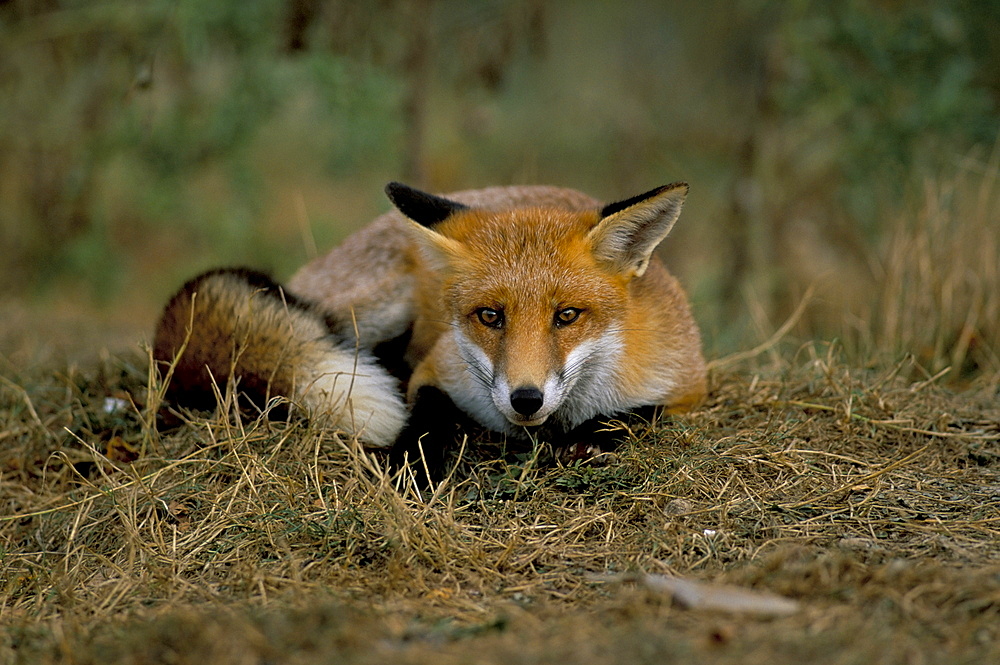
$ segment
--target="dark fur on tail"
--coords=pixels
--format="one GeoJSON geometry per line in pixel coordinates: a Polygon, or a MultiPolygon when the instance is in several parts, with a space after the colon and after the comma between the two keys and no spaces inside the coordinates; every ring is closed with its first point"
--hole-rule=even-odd
{"type": "Polygon", "coordinates": [[[174,368],[165,395],[172,404],[208,411],[216,406],[216,390],[224,394],[231,379],[235,382],[240,406],[261,412],[272,398],[279,395],[304,406],[311,412],[330,415],[334,427],[353,433],[374,446],[391,445],[407,417],[397,383],[367,352],[360,351],[336,330],[337,326],[308,302],[289,293],[269,276],[258,271],[239,268],[208,271],[187,282],[169,301],[156,328],[152,356],[162,376],[166,377],[172,364],[174,368]]]}
{"type": "Polygon", "coordinates": [[[235,318],[233,305],[241,299],[260,298],[268,310],[275,306],[305,312],[310,311],[307,304],[284,292],[278,283],[265,273],[244,268],[210,270],[190,280],[168,301],[157,327],[153,347],[153,357],[162,375],[166,375],[169,367],[181,349],[186,347],[185,352],[178,360],[166,392],[167,399],[177,405],[200,410],[210,410],[216,407],[216,388],[223,393],[235,367],[240,366],[239,393],[244,406],[263,409],[271,395],[290,395],[293,387],[272,369],[238,361],[249,351],[253,355],[252,344],[258,340],[249,339],[246,322],[235,318]]]}

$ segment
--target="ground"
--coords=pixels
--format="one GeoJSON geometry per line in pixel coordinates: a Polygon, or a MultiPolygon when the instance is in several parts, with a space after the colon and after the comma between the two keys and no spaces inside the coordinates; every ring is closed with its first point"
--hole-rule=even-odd
{"type": "Polygon", "coordinates": [[[470,441],[453,456],[454,472],[442,486],[422,491],[386,474],[384,460],[308,420],[246,422],[220,414],[165,414],[144,353],[125,349],[91,361],[68,363],[49,357],[33,366],[6,364],[0,374],[0,614],[0,663],[465,663],[614,662],[799,663],[1000,663],[1000,413],[996,381],[972,381],[958,388],[906,359],[885,363],[849,361],[835,343],[786,341],[754,357],[714,362],[709,402],[696,412],[633,429],[628,443],[605,465],[559,466],[544,448],[515,450],[470,441]],[[707,584],[695,599],[662,588],[677,578],[707,584]]]}

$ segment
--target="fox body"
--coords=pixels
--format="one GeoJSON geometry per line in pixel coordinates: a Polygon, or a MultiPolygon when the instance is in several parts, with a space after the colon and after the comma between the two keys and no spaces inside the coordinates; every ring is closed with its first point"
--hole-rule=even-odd
{"type": "Polygon", "coordinates": [[[577,191],[550,187],[500,187],[435,196],[394,183],[386,189],[396,208],[292,276],[286,293],[275,284],[254,284],[239,272],[219,271],[191,281],[168,305],[158,329],[154,356],[163,363],[173,360],[187,339],[170,388],[175,396],[204,383],[207,364],[217,379],[232,375],[247,385],[270,385],[272,391],[335,415],[335,424],[374,446],[411,445],[448,418],[439,411],[449,404],[484,427],[516,437],[541,432],[555,438],[573,436],[598,419],[653,405],[680,412],[699,403],[705,395],[705,370],[699,334],[682,289],[653,253],[677,220],[688,187],[684,184],[671,185],[607,206],[577,191]],[[405,356],[408,414],[375,356],[393,340],[405,356]],[[202,344],[215,345],[213,354],[197,351],[202,344]]]}

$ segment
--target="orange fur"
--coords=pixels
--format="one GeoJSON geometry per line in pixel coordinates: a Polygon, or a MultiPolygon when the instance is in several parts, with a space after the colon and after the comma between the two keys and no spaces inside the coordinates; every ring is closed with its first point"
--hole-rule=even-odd
{"type": "MultiPolygon", "coordinates": [[[[692,408],[702,401],[707,387],[699,334],[681,287],[656,257],[633,265],[620,265],[600,253],[599,205],[581,210],[549,206],[495,210],[472,209],[458,212],[429,229],[413,224],[410,231],[424,251],[417,257],[414,332],[409,354],[417,366],[408,391],[411,401],[423,385],[435,385],[460,396],[469,389],[467,362],[459,361],[461,341],[471,342],[490,361],[492,371],[506,380],[509,391],[521,386],[542,387],[585,342],[600,344],[618,335],[623,348],[612,363],[596,368],[609,375],[603,379],[616,394],[613,404],[620,411],[642,405],[659,404],[676,411],[692,408]],[[476,312],[483,307],[505,312],[507,323],[501,331],[478,322],[476,312]],[[580,309],[579,319],[561,328],[553,325],[553,314],[565,308],[580,309]]],[[[516,424],[535,424],[531,418],[516,424]]],[[[568,427],[579,419],[569,418],[568,427]]]]}
{"type": "Polygon", "coordinates": [[[459,409],[489,428],[515,435],[540,424],[564,432],[590,420],[656,404],[676,412],[697,406],[705,396],[706,380],[700,337],[683,290],[653,253],[678,217],[688,187],[680,182],[607,206],[578,191],[549,187],[505,187],[460,192],[441,198],[393,183],[387,190],[394,203],[416,222],[395,211],[383,215],[329,253],[298,270],[286,290],[256,273],[217,270],[191,281],[169,302],[157,330],[154,357],[164,366],[177,359],[169,395],[183,402],[213,401],[212,380],[224,384],[231,376],[258,407],[275,393],[332,416],[334,424],[375,446],[388,446],[403,427],[404,411],[394,381],[374,359],[388,347],[405,350],[411,404],[424,387],[442,391],[459,409]]]}

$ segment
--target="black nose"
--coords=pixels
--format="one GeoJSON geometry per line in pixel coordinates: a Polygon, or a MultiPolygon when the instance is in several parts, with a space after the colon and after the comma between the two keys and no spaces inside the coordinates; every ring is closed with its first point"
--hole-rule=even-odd
{"type": "Polygon", "coordinates": [[[529,416],[537,411],[542,405],[544,400],[542,392],[536,388],[532,387],[515,389],[511,394],[510,399],[511,405],[516,412],[524,416],[529,416]]]}

